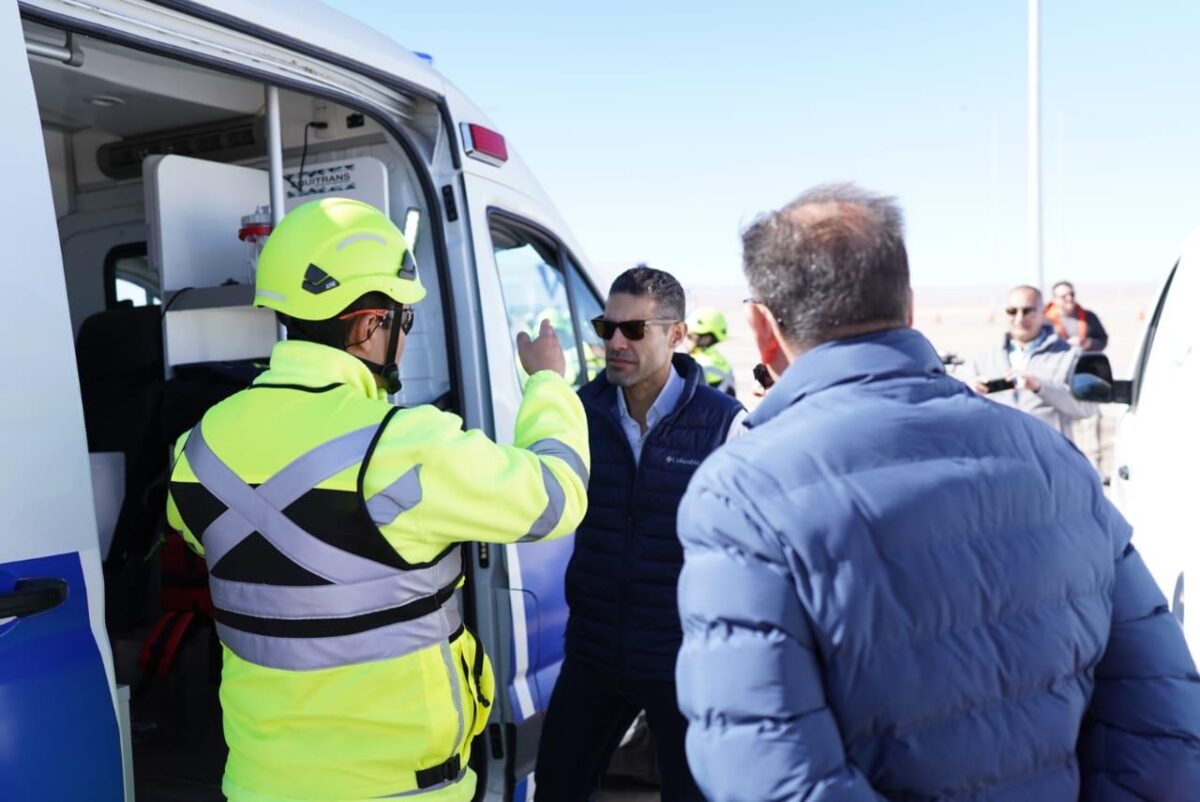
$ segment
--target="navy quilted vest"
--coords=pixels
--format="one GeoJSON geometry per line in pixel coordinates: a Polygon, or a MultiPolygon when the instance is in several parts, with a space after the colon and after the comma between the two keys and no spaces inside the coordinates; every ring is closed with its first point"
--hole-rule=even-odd
{"type": "Polygon", "coordinates": [[[603,372],[579,391],[588,419],[592,465],[588,512],[577,532],[574,552],[566,576],[566,597],[571,610],[566,633],[566,654],[571,658],[631,680],[673,681],[675,662],[682,638],[676,595],[683,554],[676,530],[676,511],[690,479],[701,462],[724,442],[741,403],[704,385],[702,371],[690,356],[675,354],[672,366],[686,381],[678,406],[649,432],[636,470],[631,448],[619,423],[617,387],[609,384],[603,372]]]}

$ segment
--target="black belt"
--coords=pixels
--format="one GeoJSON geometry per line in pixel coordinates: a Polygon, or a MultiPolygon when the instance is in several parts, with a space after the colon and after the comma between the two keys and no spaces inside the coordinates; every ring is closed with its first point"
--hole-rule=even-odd
{"type": "Polygon", "coordinates": [[[424,790],[440,784],[458,779],[461,772],[461,757],[457,754],[441,764],[415,772],[418,790],[424,790]]]}

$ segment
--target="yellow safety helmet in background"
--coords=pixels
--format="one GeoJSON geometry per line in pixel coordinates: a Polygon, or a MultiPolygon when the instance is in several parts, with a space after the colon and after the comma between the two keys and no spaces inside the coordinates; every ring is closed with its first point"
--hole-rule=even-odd
{"type": "Polygon", "coordinates": [[[687,321],[689,334],[703,335],[709,334],[718,342],[724,341],[727,337],[727,324],[725,316],[718,309],[710,307],[703,307],[694,311],[687,321]]]}
{"type": "Polygon", "coordinates": [[[288,213],[267,239],[257,265],[255,305],[272,309],[295,319],[317,321],[333,318],[366,293],[381,292],[403,306],[414,304],[425,297],[426,291],[419,279],[415,259],[401,231],[384,213],[369,204],[346,198],[326,198],[305,203],[288,213]]]}

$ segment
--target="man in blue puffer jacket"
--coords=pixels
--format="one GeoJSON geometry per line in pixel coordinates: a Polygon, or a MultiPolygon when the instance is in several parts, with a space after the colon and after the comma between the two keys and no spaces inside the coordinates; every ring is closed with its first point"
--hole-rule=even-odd
{"type": "Polygon", "coordinates": [[[685,639],[676,670],[681,706],[689,721],[687,755],[698,783],[711,802],[730,800],[1056,802],[1075,800],[1200,801],[1200,682],[1179,626],[1130,542],[1131,529],[1106,499],[1088,461],[1058,432],[1017,411],[980,397],[944,373],[935,350],[911,325],[911,294],[900,212],[893,202],[850,186],[820,187],[752,224],[744,234],[744,266],[756,299],[747,312],[763,359],[780,378],[748,420],[751,431],[707,460],[690,485],[678,515],[686,556],[679,596],[685,639]]]}

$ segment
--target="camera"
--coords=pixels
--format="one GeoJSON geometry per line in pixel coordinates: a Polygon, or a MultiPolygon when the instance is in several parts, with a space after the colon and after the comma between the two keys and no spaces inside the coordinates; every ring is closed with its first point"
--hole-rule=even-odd
{"type": "Polygon", "coordinates": [[[756,381],[762,386],[764,390],[770,388],[774,382],[766,365],[762,363],[758,363],[753,369],[753,374],[756,381]]]}
{"type": "Polygon", "coordinates": [[[986,392],[989,394],[1006,390],[1015,389],[1017,384],[1015,379],[1002,378],[985,381],[986,392]]]}

